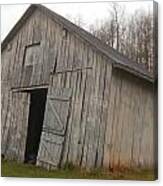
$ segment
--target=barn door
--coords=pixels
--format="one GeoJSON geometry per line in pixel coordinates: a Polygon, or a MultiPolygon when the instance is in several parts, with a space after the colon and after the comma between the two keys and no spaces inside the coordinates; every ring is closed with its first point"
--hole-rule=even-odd
{"type": "Polygon", "coordinates": [[[63,88],[61,89],[54,89],[48,93],[46,107],[43,126],[40,144],[37,160],[37,165],[43,166],[47,168],[56,167],[59,165],[61,158],[63,146],[63,144],[66,132],[67,127],[70,102],[71,93],[71,89],[67,89],[63,88]]]}

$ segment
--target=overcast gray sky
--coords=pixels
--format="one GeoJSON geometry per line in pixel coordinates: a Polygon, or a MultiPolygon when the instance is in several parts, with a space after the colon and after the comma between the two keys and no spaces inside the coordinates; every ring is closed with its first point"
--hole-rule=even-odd
{"type": "MultiPolygon", "coordinates": [[[[110,3],[108,2],[101,2],[97,3],[80,3],[50,4],[45,4],[43,5],[54,11],[65,17],[68,15],[71,17],[76,17],[80,15],[82,19],[85,24],[85,29],[88,29],[88,25],[93,24],[98,20],[103,19],[108,16],[108,14],[110,3]]],[[[12,28],[20,18],[22,15],[30,5],[26,4],[24,5],[1,5],[1,40],[3,40],[7,35],[12,28]]],[[[137,9],[143,9],[147,11],[148,11],[149,8],[152,9],[153,1],[140,1],[136,2],[120,2],[119,4],[123,6],[126,10],[127,14],[131,14],[137,9]]]]}

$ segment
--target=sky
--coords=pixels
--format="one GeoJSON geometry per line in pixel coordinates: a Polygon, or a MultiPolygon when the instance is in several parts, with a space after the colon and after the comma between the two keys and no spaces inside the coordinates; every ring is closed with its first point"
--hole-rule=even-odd
{"type": "MultiPolygon", "coordinates": [[[[96,24],[97,20],[101,20],[108,17],[109,14],[110,2],[98,2],[94,3],[75,3],[47,4],[43,4],[43,5],[61,15],[68,18],[73,18],[81,16],[84,24],[84,28],[88,30],[88,26],[91,24],[96,24]]],[[[16,4],[18,5],[1,5],[1,38],[2,42],[3,40],[7,35],[26,10],[30,5],[28,4],[22,4],[20,5],[16,4]]],[[[131,14],[136,10],[139,9],[143,9],[147,11],[152,8],[153,1],[140,1],[136,2],[130,1],[132,2],[119,2],[120,5],[124,7],[126,13],[130,15],[131,14]]]]}

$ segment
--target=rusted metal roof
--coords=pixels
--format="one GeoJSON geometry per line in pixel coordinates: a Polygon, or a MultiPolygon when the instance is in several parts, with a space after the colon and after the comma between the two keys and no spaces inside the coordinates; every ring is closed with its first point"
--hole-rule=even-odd
{"type": "Polygon", "coordinates": [[[5,47],[6,47],[8,43],[14,36],[22,26],[25,22],[32,14],[36,9],[38,9],[43,13],[49,17],[56,22],[63,25],[67,30],[74,33],[78,35],[85,40],[90,44],[109,58],[112,59],[113,67],[122,69],[142,78],[147,80],[151,82],[154,82],[156,78],[156,74],[148,72],[146,68],[145,69],[145,65],[137,63],[129,59],[125,56],[121,54],[111,47],[110,47],[94,36],[85,30],[78,26],[56,13],[41,5],[36,4],[32,4],[23,15],[4,40],[1,46],[2,52],[5,47]]]}

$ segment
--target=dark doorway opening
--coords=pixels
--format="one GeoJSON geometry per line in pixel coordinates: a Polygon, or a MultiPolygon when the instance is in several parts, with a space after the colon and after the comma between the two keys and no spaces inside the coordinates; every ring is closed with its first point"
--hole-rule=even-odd
{"type": "Polygon", "coordinates": [[[47,89],[36,89],[38,90],[34,90],[30,91],[31,96],[30,99],[30,106],[28,122],[27,140],[26,142],[25,161],[23,162],[28,163],[35,164],[36,162],[39,146],[42,129],[44,117],[45,108],[47,93],[47,89]]]}

